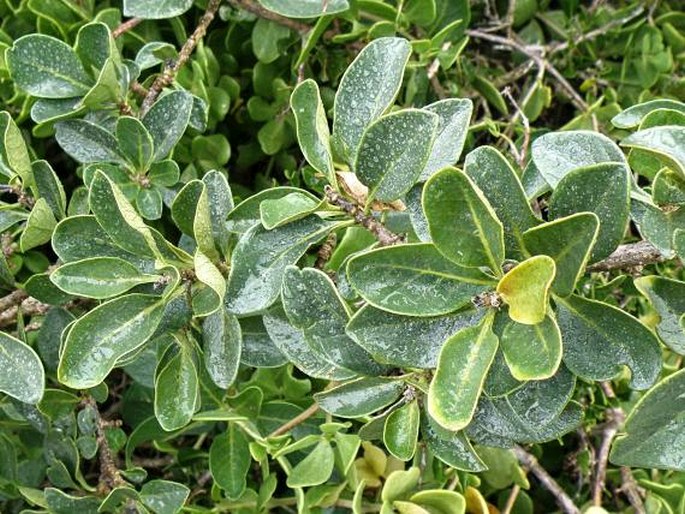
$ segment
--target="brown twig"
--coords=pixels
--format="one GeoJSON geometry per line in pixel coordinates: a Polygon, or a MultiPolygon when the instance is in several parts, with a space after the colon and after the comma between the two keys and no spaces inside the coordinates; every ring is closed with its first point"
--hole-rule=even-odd
{"type": "Polygon", "coordinates": [[[554,497],[557,503],[565,514],[581,514],[580,509],[574,504],[572,500],[559,485],[538,462],[536,458],[519,446],[515,446],[513,450],[519,461],[529,470],[533,473],[540,482],[554,497]]]}
{"type": "Polygon", "coordinates": [[[235,8],[244,10],[257,16],[274,22],[300,33],[307,33],[312,27],[308,25],[286,17],[277,14],[266,9],[252,0],[229,0],[229,3],[235,8]]]}
{"type": "Polygon", "coordinates": [[[0,315],[5,311],[10,308],[19,305],[23,301],[28,298],[28,294],[22,289],[17,289],[8,295],[4,297],[0,298],[0,315]]]}
{"type": "Polygon", "coordinates": [[[308,408],[304,411],[279,427],[271,433],[270,433],[268,437],[275,437],[286,433],[295,427],[308,419],[318,412],[319,408],[318,404],[314,403],[308,408]]]}
{"type": "Polygon", "coordinates": [[[624,466],[620,468],[620,472],[622,480],[622,485],[619,490],[624,494],[637,514],[646,514],[646,510],[640,494],[640,489],[631,472],[630,468],[624,466]]]}
{"type": "Polygon", "coordinates": [[[594,506],[601,506],[602,502],[602,494],[605,487],[606,475],[609,453],[612,442],[625,418],[624,412],[619,408],[607,409],[606,413],[608,420],[604,425],[602,432],[602,438],[597,456],[595,471],[592,486],[592,501],[594,506]]]}
{"type": "Polygon", "coordinates": [[[512,123],[515,123],[516,119],[520,118],[524,128],[523,141],[520,149],[515,156],[520,167],[524,168],[526,161],[531,135],[531,129],[529,120],[518,103],[514,98],[509,87],[507,86],[502,90],[502,94],[506,97],[515,109],[515,114],[512,119],[512,123]]]}
{"type": "Polygon", "coordinates": [[[641,241],[634,243],[621,245],[610,255],[605,259],[587,267],[587,271],[591,272],[608,271],[619,269],[629,269],[662,262],[668,259],[655,247],[647,241],[641,241]]]}
{"type": "Polygon", "coordinates": [[[381,246],[387,246],[396,244],[404,241],[404,237],[396,234],[387,229],[384,225],[373,217],[364,213],[363,208],[354,202],[348,199],[343,197],[330,186],[328,184],[324,189],[327,201],[332,205],[338,207],[355,220],[355,222],[370,231],[378,240],[381,246]]]}
{"type": "Polygon", "coordinates": [[[198,43],[204,36],[208,27],[213,20],[220,6],[221,0],[209,0],[205,13],[203,14],[194,31],[182,47],[177,57],[171,66],[166,67],[163,73],[156,78],[149,90],[141,105],[140,114],[141,118],[150,109],[161,92],[165,87],[172,83],[176,75],[180,69],[190,57],[198,43]]]}
{"type": "Polygon", "coordinates": [[[31,316],[42,315],[46,313],[50,306],[39,301],[34,298],[26,296],[20,303],[11,306],[0,313],[0,328],[6,327],[16,324],[18,315],[20,311],[24,314],[31,316]]]}
{"type": "Polygon", "coordinates": [[[317,258],[315,262],[314,267],[318,269],[323,269],[327,263],[330,259],[335,248],[337,243],[337,237],[335,232],[331,232],[324,243],[319,249],[317,253],[317,258]]]}
{"type": "Polygon", "coordinates": [[[119,37],[128,31],[131,30],[143,21],[143,19],[134,17],[122,23],[112,31],[112,35],[115,39],[119,37]]]}

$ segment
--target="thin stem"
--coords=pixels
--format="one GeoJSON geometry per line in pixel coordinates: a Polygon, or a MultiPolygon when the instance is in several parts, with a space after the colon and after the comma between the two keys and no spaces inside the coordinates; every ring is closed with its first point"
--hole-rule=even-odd
{"type": "Polygon", "coordinates": [[[521,489],[520,486],[516,484],[512,489],[505,505],[503,509],[500,514],[510,514],[515,504],[521,489]]]}
{"type": "Polygon", "coordinates": [[[603,260],[587,267],[587,271],[591,272],[608,271],[619,269],[641,268],[646,265],[663,262],[667,259],[657,248],[647,241],[640,241],[635,243],[620,245],[613,253],[603,260]]]}
{"type": "Polygon", "coordinates": [[[602,502],[602,495],[605,485],[609,453],[612,442],[624,420],[625,416],[621,409],[608,409],[607,414],[609,418],[602,431],[602,438],[598,454],[592,488],[592,501],[594,506],[601,506],[602,502]]]}
{"type": "Polygon", "coordinates": [[[319,408],[318,404],[314,403],[308,408],[297,416],[293,418],[279,427],[271,433],[268,437],[275,437],[286,433],[292,429],[305,421],[311,417],[318,412],[319,408]]]}
{"type": "Polygon", "coordinates": [[[620,472],[622,480],[622,485],[620,489],[627,498],[632,507],[634,508],[637,514],[646,514],[646,510],[640,494],[640,489],[631,472],[630,468],[624,466],[620,468],[620,472]]]}
{"type": "Polygon", "coordinates": [[[268,10],[252,0],[229,0],[229,3],[235,8],[244,10],[257,16],[274,22],[300,33],[307,33],[312,27],[306,24],[282,16],[268,10]]]}
{"type": "Polygon", "coordinates": [[[128,31],[134,28],[143,21],[143,19],[134,17],[122,23],[112,31],[112,35],[115,39],[119,37],[128,31]]]}

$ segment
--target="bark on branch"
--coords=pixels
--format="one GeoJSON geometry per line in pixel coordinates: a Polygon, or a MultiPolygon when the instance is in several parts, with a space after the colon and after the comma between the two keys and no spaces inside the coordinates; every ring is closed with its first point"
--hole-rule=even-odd
{"type": "Polygon", "coordinates": [[[617,269],[621,269],[640,268],[646,265],[662,262],[668,259],[655,247],[647,241],[639,241],[641,242],[621,245],[610,255],[605,259],[592,265],[588,266],[587,271],[591,272],[604,271],[609,271],[617,269]]]}

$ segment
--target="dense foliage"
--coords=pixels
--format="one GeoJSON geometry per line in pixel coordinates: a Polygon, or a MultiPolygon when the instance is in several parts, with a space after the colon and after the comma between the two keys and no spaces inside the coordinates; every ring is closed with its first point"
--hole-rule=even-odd
{"type": "Polygon", "coordinates": [[[11,513],[339,512],[517,514],[564,512],[685,513],[685,275],[685,92],[685,15],[675,2],[634,2],[410,0],[123,0],[0,0],[0,255],[0,511],[11,513]]]}

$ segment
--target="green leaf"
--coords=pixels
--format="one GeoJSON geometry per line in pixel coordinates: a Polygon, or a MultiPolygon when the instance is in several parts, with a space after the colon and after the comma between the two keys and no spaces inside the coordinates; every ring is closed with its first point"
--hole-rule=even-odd
{"type": "Polygon", "coordinates": [[[323,410],[337,417],[348,418],[357,418],[372,414],[396,402],[405,389],[405,383],[395,379],[380,377],[363,377],[314,394],[315,400],[323,410]]]}
{"type": "Polygon", "coordinates": [[[660,206],[677,205],[685,204],[685,179],[678,173],[669,169],[665,168],[657,173],[652,182],[652,198],[655,204],[660,206]]]}
{"type": "Polygon", "coordinates": [[[301,270],[294,266],[289,266],[284,272],[281,295],[285,312],[294,327],[302,330],[306,341],[313,347],[325,354],[337,366],[346,368],[365,375],[375,375],[381,373],[383,368],[374,362],[369,354],[345,333],[345,329],[350,317],[350,313],[331,279],[323,272],[314,268],[308,268],[301,270]]]}
{"type": "Polygon", "coordinates": [[[383,440],[389,452],[398,459],[405,461],[411,460],[417,450],[417,441],[419,433],[420,417],[420,411],[417,400],[413,400],[396,409],[386,418],[384,427],[383,440]]]}
{"type": "Polygon", "coordinates": [[[562,335],[556,322],[551,316],[546,316],[543,321],[537,324],[523,324],[509,320],[506,324],[500,337],[500,343],[508,366],[514,378],[521,381],[546,379],[552,377],[558,370],[562,357],[562,335]]]}
{"type": "MultiPolygon", "coordinates": [[[[438,115],[438,124],[436,136],[427,162],[420,176],[420,181],[424,182],[438,171],[447,166],[453,165],[458,161],[463,149],[474,105],[470,99],[457,99],[453,98],[438,101],[423,108],[428,111],[438,115]]],[[[414,2],[418,7],[422,2],[414,2]]]]}
{"type": "Polygon", "coordinates": [[[87,74],[73,49],[65,43],[53,37],[41,34],[31,34],[18,38],[6,53],[7,63],[13,79],[16,85],[33,96],[44,98],[68,98],[86,95],[94,81],[87,74]]]}
{"type": "Polygon", "coordinates": [[[139,216],[120,190],[104,173],[98,171],[91,182],[89,200],[90,208],[99,223],[111,239],[122,248],[134,254],[155,258],[159,252],[151,230],[139,216]]]}
{"type": "MultiPolygon", "coordinates": [[[[202,181],[198,180],[191,180],[184,185],[176,195],[171,206],[171,213],[173,221],[183,233],[194,238],[194,221],[197,215],[196,214],[200,201],[200,197],[205,187],[202,181]]],[[[206,212],[202,218],[206,218],[210,215],[206,212]]],[[[207,206],[205,203],[204,207],[206,210],[207,206]]]]}
{"type": "Polygon", "coordinates": [[[422,201],[431,237],[437,248],[445,257],[460,265],[472,267],[489,266],[494,273],[499,274],[504,257],[504,238],[503,227],[489,203],[472,181],[462,172],[454,168],[445,168],[430,178],[424,187],[422,201]]]}
{"type": "Polygon", "coordinates": [[[383,502],[392,502],[408,495],[408,493],[416,488],[421,478],[421,469],[415,466],[411,466],[408,470],[394,470],[387,478],[381,493],[381,498],[383,502]]]}
{"type": "Polygon", "coordinates": [[[471,444],[462,431],[454,432],[446,430],[428,416],[424,410],[421,422],[421,433],[428,447],[435,456],[441,461],[450,466],[460,470],[472,472],[479,472],[487,469],[485,465],[473,448],[471,444]]]}
{"type": "Polygon", "coordinates": [[[224,490],[229,499],[238,499],[246,489],[246,476],[250,468],[251,460],[247,438],[239,427],[234,423],[229,423],[227,431],[215,437],[210,447],[209,454],[209,469],[216,484],[224,490]]]}
{"type": "Polygon", "coordinates": [[[145,483],[141,488],[140,495],[143,503],[157,514],[175,514],[180,512],[190,493],[190,489],[185,485],[175,482],[157,479],[145,483]]]}
{"type": "Polygon", "coordinates": [[[497,292],[509,306],[508,314],[511,319],[521,324],[534,325],[542,322],[546,315],[549,302],[549,290],[555,276],[556,270],[555,260],[545,255],[540,255],[529,258],[517,265],[504,275],[497,286],[497,292]]]}
{"type": "Polygon", "coordinates": [[[681,370],[663,380],[641,398],[629,414],[624,427],[624,432],[614,441],[609,460],[616,465],[625,466],[677,470],[685,470],[685,454],[681,443],[685,429],[685,370],[681,370]]]}
{"type": "Polygon", "coordinates": [[[418,179],[427,162],[437,131],[439,117],[434,113],[417,109],[404,109],[381,117],[369,125],[361,139],[354,168],[358,177],[369,189],[367,200],[369,206],[374,199],[389,202],[398,199],[406,193],[418,179]]]}
{"type": "Polygon", "coordinates": [[[209,315],[221,308],[226,292],[226,280],[218,269],[206,255],[197,250],[194,256],[194,270],[198,281],[208,287],[193,290],[192,301],[192,305],[194,316],[201,317],[209,315]]]}
{"type": "Polygon", "coordinates": [[[192,7],[193,0],[124,0],[123,5],[123,11],[125,16],[130,17],[136,17],[146,19],[158,19],[173,18],[183,14],[192,7]]]}
{"type": "Polygon", "coordinates": [[[94,257],[91,258],[63,264],[50,275],[50,280],[63,291],[74,295],[98,299],[104,299],[119,295],[140,284],[153,283],[160,279],[160,275],[142,274],[137,267],[125,260],[114,257],[94,257]]]}
{"type": "Polygon", "coordinates": [[[277,60],[281,55],[286,42],[290,37],[291,33],[289,29],[285,26],[263,18],[258,18],[252,30],[251,36],[253,52],[259,61],[266,64],[269,64],[277,60]]]}
{"type": "Polygon", "coordinates": [[[135,201],[136,206],[141,216],[146,219],[151,220],[156,220],[161,219],[163,207],[163,199],[159,189],[155,187],[139,188],[135,201]]]}
{"type": "Polygon", "coordinates": [[[652,112],[659,109],[667,109],[685,113],[685,104],[678,101],[667,99],[656,99],[631,106],[615,116],[611,119],[611,123],[617,128],[628,129],[638,127],[646,116],[652,112]]]}
{"type": "Polygon", "coordinates": [[[534,215],[519,179],[514,170],[506,159],[499,151],[492,147],[484,146],[474,150],[467,155],[465,161],[465,172],[486,197],[504,228],[505,247],[511,258],[520,258],[523,254],[523,248],[522,233],[527,230],[540,224],[540,220],[534,215]]]}
{"type": "Polygon", "coordinates": [[[53,212],[54,216],[58,219],[64,218],[66,214],[66,196],[62,185],[57,175],[47,161],[41,160],[33,161],[32,168],[32,174],[39,197],[44,198],[47,203],[53,212]]]}
{"type": "Polygon", "coordinates": [[[37,404],[43,396],[45,384],[45,373],[40,359],[33,349],[18,339],[4,332],[0,332],[0,367],[3,371],[0,375],[0,391],[24,403],[37,404]]]}
{"type": "Polygon", "coordinates": [[[279,296],[282,278],[287,266],[295,263],[306,251],[310,245],[322,239],[334,227],[331,223],[323,220],[314,214],[304,218],[267,232],[261,225],[255,225],[241,237],[232,255],[226,297],[226,305],[230,312],[239,315],[245,315],[262,311],[274,303],[279,296]]]}
{"type": "Polygon", "coordinates": [[[330,477],[333,471],[334,465],[334,453],[331,444],[326,440],[321,440],[308,455],[293,468],[289,474],[286,483],[289,488],[311,487],[325,483],[330,477]]]}
{"type": "Polygon", "coordinates": [[[462,329],[447,340],[440,354],[438,365],[429,388],[428,399],[428,414],[443,427],[452,431],[460,430],[467,426],[472,418],[488,371],[497,351],[498,338],[492,331],[492,317],[487,317],[479,325],[462,329]]]}
{"type": "Polygon", "coordinates": [[[596,214],[600,223],[596,242],[591,253],[590,262],[596,262],[610,255],[622,241],[629,221],[630,201],[630,175],[628,167],[620,163],[606,163],[576,169],[570,172],[559,182],[550,199],[549,206],[550,218],[554,220],[580,212],[592,212],[596,214]]]}
{"type": "Polygon", "coordinates": [[[290,98],[290,104],[296,120],[297,135],[300,147],[307,161],[312,167],[326,176],[329,183],[335,185],[336,181],[330,146],[330,132],[323,104],[320,95],[318,86],[314,80],[307,79],[296,86],[290,98]]]}
{"type": "Polygon", "coordinates": [[[259,3],[268,10],[290,18],[310,18],[339,13],[349,9],[349,5],[347,0],[331,0],[323,5],[319,0],[299,0],[296,2],[289,0],[259,0],[259,3]]]}
{"type": "Polygon", "coordinates": [[[626,163],[625,156],[618,146],[607,137],[597,132],[585,131],[564,131],[562,132],[551,132],[536,139],[532,145],[532,159],[537,169],[551,187],[556,188],[560,181],[570,172],[578,168],[583,168],[602,163],[626,163]]]}
{"type": "Polygon", "coordinates": [[[680,281],[658,276],[643,276],[634,280],[634,284],[641,293],[646,296],[659,315],[659,321],[655,328],[658,335],[665,344],[674,351],[682,355],[685,354],[685,333],[680,321],[685,309],[685,283],[680,281]]]}
{"type": "Polygon", "coordinates": [[[449,490],[444,490],[434,489],[430,490],[419,491],[410,497],[410,501],[426,508],[430,512],[438,514],[464,514],[466,511],[466,501],[462,494],[449,490]]]}
{"type": "Polygon", "coordinates": [[[569,296],[574,290],[577,282],[583,275],[599,230],[599,221],[596,215],[588,212],[575,214],[546,223],[528,230],[522,236],[525,249],[530,255],[546,255],[554,259],[556,266],[556,274],[551,287],[553,292],[560,296],[569,296]]]}
{"type": "Polygon", "coordinates": [[[192,97],[188,92],[179,90],[171,92],[157,100],[141,120],[143,124],[152,137],[154,144],[153,160],[158,161],[164,159],[172,150],[185,131],[191,116],[193,102],[192,97]]]}
{"type": "MultiPolygon", "coordinates": [[[[210,203],[208,188],[203,181],[203,187],[200,192],[193,220],[193,235],[197,243],[198,249],[210,258],[215,261],[220,257],[215,243],[214,236],[215,230],[218,234],[221,231],[215,226],[221,224],[220,220],[212,221],[212,214],[222,211],[220,209],[213,212],[210,203]]],[[[214,201],[220,198],[213,198],[214,201]]]]}
{"type": "Polygon", "coordinates": [[[242,335],[240,325],[236,317],[230,314],[223,309],[219,309],[204,319],[202,327],[202,337],[205,367],[212,381],[220,388],[227,389],[235,380],[239,367],[242,344],[242,335]]]}
{"type": "Polygon", "coordinates": [[[64,151],[80,163],[97,163],[104,162],[123,163],[124,159],[120,153],[116,138],[105,129],[94,123],[84,120],[77,119],[62,121],[56,124],[56,136],[57,141],[64,151]]]}
{"type": "Polygon", "coordinates": [[[400,38],[383,37],[373,41],[366,46],[347,69],[340,83],[335,99],[333,133],[333,144],[339,154],[349,163],[355,162],[358,148],[364,132],[369,124],[382,115],[394,101],[401,84],[405,67],[411,52],[411,47],[407,40],[400,38]]]}
{"type": "Polygon", "coordinates": [[[376,249],[355,256],[348,262],[347,273],[351,286],[368,302],[375,307],[397,314],[403,314],[415,316],[433,316],[454,312],[470,302],[473,297],[483,292],[494,285],[494,281],[479,270],[460,266],[448,260],[430,243],[399,245],[376,249]]]}
{"type": "Polygon", "coordinates": [[[116,364],[119,358],[139,348],[151,337],[161,320],[165,303],[163,299],[153,296],[137,294],[130,294],[106,302],[92,310],[76,321],[66,336],[58,370],[58,379],[67,386],[76,389],[84,389],[95,386],[103,381],[116,364]]]}
{"type": "Polygon", "coordinates": [[[299,192],[294,192],[278,199],[267,199],[262,201],[259,208],[261,221],[264,227],[269,230],[307,216],[315,211],[321,204],[321,202],[311,199],[311,194],[299,192]]]}
{"type": "Polygon", "coordinates": [[[53,231],[57,223],[53,213],[47,202],[44,198],[40,198],[36,202],[32,209],[23,232],[20,237],[20,248],[23,253],[31,249],[46,243],[51,239],[53,231]]]}
{"type": "Polygon", "coordinates": [[[249,197],[241,202],[233,209],[229,212],[226,225],[227,229],[231,232],[241,234],[246,232],[253,226],[261,222],[260,213],[260,207],[262,202],[266,200],[276,200],[282,198],[291,193],[298,193],[304,195],[309,195],[312,201],[319,201],[316,197],[304,190],[293,187],[282,186],[263,190],[249,197]]]}
{"type": "Polygon", "coordinates": [[[677,172],[683,177],[685,177],[685,151],[682,149],[685,144],[685,127],[672,125],[674,126],[660,126],[644,129],[632,134],[625,139],[621,141],[621,146],[642,150],[657,158],[665,165],[677,172]]]}
{"type": "Polygon", "coordinates": [[[164,430],[169,431],[180,429],[190,422],[197,407],[199,388],[199,380],[197,370],[190,350],[183,345],[167,362],[163,358],[159,363],[162,367],[156,371],[154,407],[155,416],[164,430]]]}
{"type": "Polygon", "coordinates": [[[26,143],[20,130],[8,112],[0,111],[0,173],[12,179],[16,174],[21,178],[24,186],[30,185],[32,181],[32,171],[31,160],[26,143]]]}
{"type": "Polygon", "coordinates": [[[154,152],[154,143],[151,135],[143,124],[136,118],[129,116],[122,116],[118,118],[116,126],[116,137],[118,146],[120,153],[128,159],[137,171],[143,172],[147,170],[153,158],[154,152]]]}
{"type": "Polygon", "coordinates": [[[90,72],[96,74],[104,67],[107,60],[116,55],[117,65],[121,61],[109,28],[105,23],[99,22],[93,22],[82,26],[79,30],[77,34],[75,46],[75,51],[84,67],[90,72]]]}
{"type": "Polygon", "coordinates": [[[570,370],[585,379],[601,381],[613,379],[620,371],[623,364],[631,369],[631,388],[645,390],[655,382],[661,369],[661,352],[658,341],[652,332],[637,320],[619,309],[608,304],[572,295],[567,298],[557,298],[558,316],[557,320],[563,336],[564,352],[563,360],[570,370]]]}

